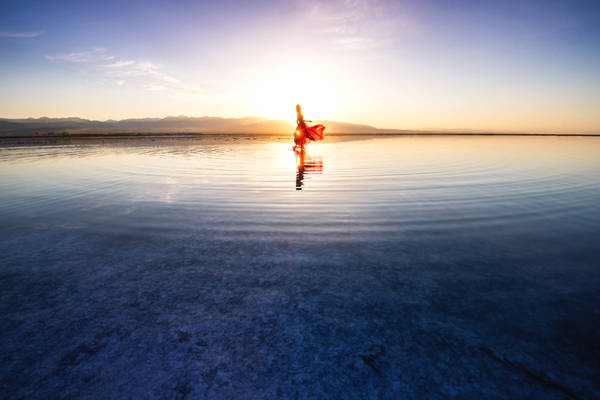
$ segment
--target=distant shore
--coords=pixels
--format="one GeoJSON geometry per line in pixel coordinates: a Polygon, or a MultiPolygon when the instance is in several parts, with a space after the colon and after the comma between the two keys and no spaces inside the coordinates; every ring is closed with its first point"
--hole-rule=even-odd
{"type": "MultiPolygon", "coordinates": [[[[212,136],[239,136],[243,137],[256,136],[289,136],[291,133],[249,133],[245,132],[241,133],[237,132],[118,132],[102,133],[90,132],[80,133],[62,132],[58,133],[51,132],[47,133],[36,133],[8,134],[0,135],[0,142],[19,140],[25,140],[29,141],[53,139],[125,139],[148,138],[192,138],[212,136]]],[[[600,137],[600,134],[579,134],[557,133],[500,133],[478,132],[440,132],[418,131],[404,131],[400,132],[373,133],[369,132],[330,133],[326,136],[438,136],[530,136],[571,137],[600,137]]]]}
{"type": "MultiPolygon", "coordinates": [[[[0,139],[49,138],[115,138],[150,137],[193,137],[209,135],[269,135],[290,135],[297,126],[290,120],[274,120],[257,117],[227,118],[217,117],[190,117],[181,115],[162,118],[145,118],[101,121],[84,119],[76,117],[60,118],[36,118],[14,119],[0,118],[0,139]]],[[[389,128],[384,129],[369,125],[329,120],[315,120],[314,123],[321,123],[327,127],[325,136],[344,135],[429,135],[433,136],[447,135],[522,136],[599,136],[600,132],[591,131],[575,133],[564,132],[548,133],[542,131],[525,133],[483,130],[479,128],[471,129],[464,127],[460,128],[446,128],[424,127],[419,129],[389,128]]]]}

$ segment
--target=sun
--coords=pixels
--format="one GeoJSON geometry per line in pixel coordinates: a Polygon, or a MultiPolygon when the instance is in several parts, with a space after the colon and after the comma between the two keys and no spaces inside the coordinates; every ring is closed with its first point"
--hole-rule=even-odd
{"type": "Polygon", "coordinates": [[[295,104],[301,104],[306,119],[332,119],[340,104],[340,100],[336,95],[337,79],[324,70],[320,70],[312,65],[292,63],[276,71],[272,71],[263,75],[253,86],[252,95],[254,107],[260,115],[273,119],[280,119],[289,120],[295,118],[295,104]]]}

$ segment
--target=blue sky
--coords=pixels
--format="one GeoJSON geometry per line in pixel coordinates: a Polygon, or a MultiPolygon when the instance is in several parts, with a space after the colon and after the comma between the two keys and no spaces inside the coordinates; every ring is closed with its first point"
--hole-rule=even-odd
{"type": "Polygon", "coordinates": [[[600,2],[535,1],[286,1],[159,2],[155,1],[52,2],[2,1],[0,16],[0,117],[78,116],[95,119],[177,115],[261,116],[294,120],[294,105],[301,102],[308,118],[338,120],[407,129],[477,129],[499,131],[550,132],[600,132],[600,2]]]}

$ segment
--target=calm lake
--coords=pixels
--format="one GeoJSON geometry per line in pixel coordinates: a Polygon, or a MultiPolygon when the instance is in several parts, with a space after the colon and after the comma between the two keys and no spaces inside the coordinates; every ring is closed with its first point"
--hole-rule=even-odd
{"type": "Polygon", "coordinates": [[[600,398],[600,137],[404,136],[330,136],[298,155],[292,151],[290,137],[216,136],[164,139],[78,140],[36,145],[0,144],[0,387],[8,398],[135,398],[548,398],[600,398]]]}

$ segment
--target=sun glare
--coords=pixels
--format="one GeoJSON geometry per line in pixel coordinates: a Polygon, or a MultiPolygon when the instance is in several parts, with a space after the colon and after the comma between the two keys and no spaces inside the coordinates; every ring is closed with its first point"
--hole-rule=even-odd
{"type": "Polygon", "coordinates": [[[288,120],[295,117],[294,105],[301,103],[306,119],[333,119],[334,115],[340,104],[340,100],[336,95],[337,80],[326,71],[316,71],[314,66],[295,63],[274,73],[260,77],[256,83],[252,85],[253,101],[258,113],[267,118],[288,120]]]}

